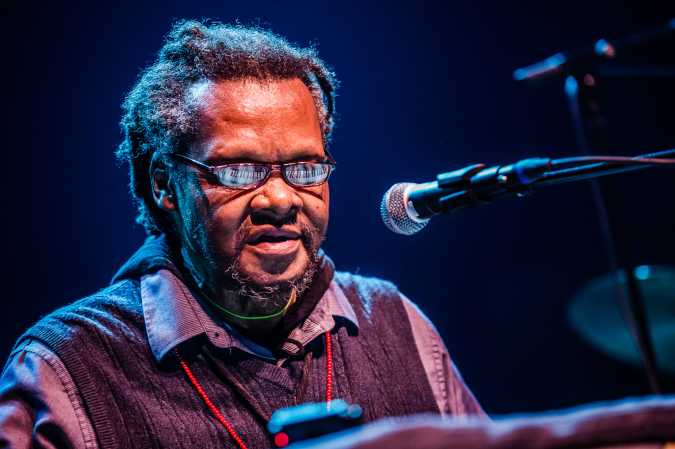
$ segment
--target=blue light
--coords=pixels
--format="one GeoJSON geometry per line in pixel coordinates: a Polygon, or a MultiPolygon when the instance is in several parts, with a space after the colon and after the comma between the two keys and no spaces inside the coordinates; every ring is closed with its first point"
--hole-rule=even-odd
{"type": "Polygon", "coordinates": [[[551,56],[540,62],[524,68],[516,69],[513,73],[514,80],[521,81],[528,78],[534,78],[560,70],[561,67],[567,60],[566,56],[562,53],[558,53],[552,56],[551,56]]]}
{"type": "Polygon", "coordinates": [[[643,265],[639,266],[634,269],[634,273],[635,277],[639,280],[643,280],[643,281],[648,279],[650,275],[650,267],[647,265],[643,265]]]}
{"type": "Polygon", "coordinates": [[[600,56],[604,56],[606,52],[609,47],[609,43],[604,39],[599,39],[595,44],[594,49],[596,54],[600,56]]]}
{"type": "Polygon", "coordinates": [[[513,78],[517,81],[522,81],[526,79],[531,76],[533,72],[539,71],[539,67],[545,63],[539,63],[528,67],[516,69],[513,73],[513,78]]]}
{"type": "Polygon", "coordinates": [[[576,80],[573,76],[568,76],[565,82],[565,91],[568,96],[576,96],[578,92],[578,84],[576,80]]]}
{"type": "Polygon", "coordinates": [[[566,61],[567,60],[566,56],[562,53],[558,53],[546,59],[547,65],[547,66],[552,68],[555,67],[563,65],[566,61]]]}

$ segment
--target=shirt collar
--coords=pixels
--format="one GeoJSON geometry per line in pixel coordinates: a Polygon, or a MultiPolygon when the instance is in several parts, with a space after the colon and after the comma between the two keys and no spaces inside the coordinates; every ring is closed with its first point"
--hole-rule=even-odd
{"type": "MultiPolygon", "coordinates": [[[[271,351],[249,340],[223,321],[216,322],[206,311],[202,305],[176,274],[168,269],[161,269],[141,276],[141,290],[142,304],[149,344],[155,358],[159,361],[180,344],[199,336],[205,335],[211,344],[219,348],[235,348],[269,360],[278,360],[271,351]]],[[[288,338],[282,344],[280,349],[289,356],[300,353],[306,345],[325,332],[332,330],[336,324],[335,317],[342,317],[358,328],[358,321],[351,305],[336,282],[332,280],[329,286],[306,319],[290,331],[288,338]]]]}

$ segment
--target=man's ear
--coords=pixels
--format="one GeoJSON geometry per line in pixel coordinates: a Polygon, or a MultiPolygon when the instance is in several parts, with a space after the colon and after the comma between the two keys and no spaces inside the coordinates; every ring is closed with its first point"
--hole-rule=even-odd
{"type": "Polygon", "coordinates": [[[162,210],[170,212],[176,210],[175,197],[171,183],[171,175],[169,169],[160,156],[156,153],[152,159],[150,167],[150,179],[153,197],[155,204],[162,210]]]}

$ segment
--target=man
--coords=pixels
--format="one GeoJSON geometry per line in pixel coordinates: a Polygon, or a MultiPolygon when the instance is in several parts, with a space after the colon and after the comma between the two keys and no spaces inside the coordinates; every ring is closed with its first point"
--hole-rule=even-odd
{"type": "Polygon", "coordinates": [[[328,224],[329,190],[327,180],[335,164],[327,149],[333,124],[335,79],[312,49],[299,49],[267,31],[183,20],[175,24],[154,64],[147,68],[125,100],[122,124],[124,138],[117,155],[130,164],[131,190],[138,205],[138,220],[150,235],[141,249],[118,271],[110,287],[50,314],[28,330],[18,341],[3,372],[0,387],[0,442],[7,447],[141,448],[162,447],[268,447],[273,444],[265,425],[275,410],[305,402],[320,402],[340,398],[363,407],[365,422],[382,417],[428,412],[450,415],[481,414],[480,407],[462,381],[433,326],[391,283],[334,271],[333,264],[320,249],[328,224]]]}

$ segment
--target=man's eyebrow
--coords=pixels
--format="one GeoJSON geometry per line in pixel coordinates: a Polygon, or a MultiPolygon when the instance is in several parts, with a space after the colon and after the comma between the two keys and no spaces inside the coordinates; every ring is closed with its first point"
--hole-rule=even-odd
{"type": "Polygon", "coordinates": [[[322,162],[328,160],[328,158],[327,154],[322,155],[310,154],[307,154],[303,155],[299,155],[295,157],[293,157],[282,162],[298,162],[303,161],[322,162]]]}
{"type": "Polygon", "coordinates": [[[257,163],[258,161],[248,157],[230,157],[218,156],[215,156],[204,159],[203,163],[213,166],[230,164],[237,163],[257,163]]]}
{"type": "Polygon", "coordinates": [[[239,163],[259,163],[263,164],[270,163],[282,163],[301,162],[305,161],[312,162],[323,162],[329,160],[328,154],[319,155],[315,154],[310,154],[309,151],[286,159],[277,161],[265,161],[246,156],[236,157],[228,157],[216,155],[206,159],[202,162],[212,166],[239,163]]]}

